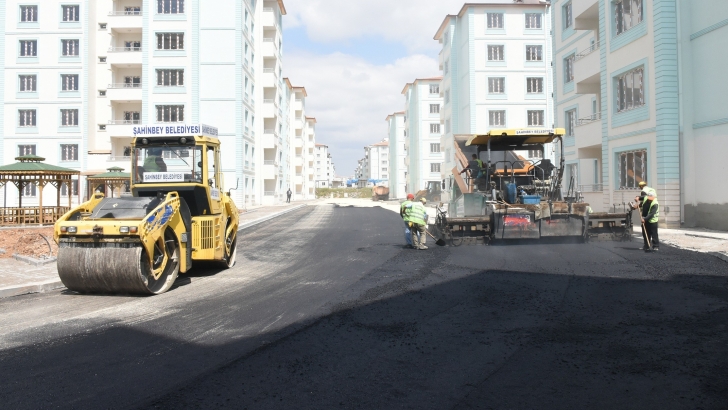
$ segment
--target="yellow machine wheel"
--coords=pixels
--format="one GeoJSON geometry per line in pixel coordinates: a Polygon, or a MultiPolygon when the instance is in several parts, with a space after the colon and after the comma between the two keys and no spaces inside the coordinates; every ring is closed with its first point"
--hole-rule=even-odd
{"type": "Polygon", "coordinates": [[[237,232],[233,227],[228,224],[226,231],[226,236],[224,244],[224,258],[222,261],[224,267],[229,268],[233,267],[236,261],[237,247],[237,232]]]}
{"type": "Polygon", "coordinates": [[[150,264],[146,251],[140,246],[126,248],[106,247],[60,247],[57,260],[58,273],[61,280],[68,289],[82,293],[146,294],[160,294],[172,287],[179,273],[180,248],[177,238],[171,229],[167,229],[160,242],[154,248],[154,263],[150,264]],[[154,275],[155,270],[159,273],[154,275]]]}

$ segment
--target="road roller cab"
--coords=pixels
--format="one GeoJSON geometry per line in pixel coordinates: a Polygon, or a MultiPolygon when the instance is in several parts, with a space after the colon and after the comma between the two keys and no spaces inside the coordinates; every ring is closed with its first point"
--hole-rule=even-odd
{"type": "Polygon", "coordinates": [[[72,210],[57,221],[55,229],[55,239],[59,245],[58,268],[60,278],[69,289],[84,292],[129,293],[161,293],[169,289],[178,275],[191,269],[194,261],[218,261],[223,267],[231,267],[235,262],[235,251],[238,223],[238,212],[229,192],[225,192],[220,155],[220,146],[216,128],[203,125],[180,126],[135,126],[132,144],[130,191],[132,195],[118,198],[106,198],[100,193],[93,194],[89,201],[72,210]]]}

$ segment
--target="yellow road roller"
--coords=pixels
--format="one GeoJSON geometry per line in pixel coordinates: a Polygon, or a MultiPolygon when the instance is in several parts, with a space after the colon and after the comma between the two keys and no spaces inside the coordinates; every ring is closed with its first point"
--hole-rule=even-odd
{"type": "Polygon", "coordinates": [[[115,198],[107,198],[101,193],[94,193],[89,200],[61,217],[55,224],[54,237],[59,246],[57,262],[58,275],[68,289],[83,293],[143,294],[161,294],[171,287],[179,274],[191,270],[194,261],[213,261],[224,268],[233,267],[236,257],[236,244],[239,214],[229,192],[224,191],[219,141],[215,127],[200,125],[134,126],[131,150],[131,174],[127,193],[115,198]]]}

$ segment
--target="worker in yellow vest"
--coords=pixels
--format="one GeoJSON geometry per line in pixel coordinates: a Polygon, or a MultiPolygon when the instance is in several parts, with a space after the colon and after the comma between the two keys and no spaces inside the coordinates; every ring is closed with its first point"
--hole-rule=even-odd
{"type": "Polygon", "coordinates": [[[400,214],[405,224],[405,238],[408,247],[412,248],[413,246],[412,236],[412,232],[409,225],[409,218],[407,214],[407,206],[411,204],[415,197],[412,193],[407,194],[407,199],[401,204],[400,209],[400,214]]]}
{"type": "Polygon", "coordinates": [[[427,235],[426,231],[427,227],[427,218],[428,218],[425,206],[426,202],[426,198],[420,198],[420,202],[414,201],[405,207],[408,218],[408,224],[412,233],[412,242],[415,249],[425,250],[429,248],[425,244],[427,235]],[[416,234],[419,233],[419,238],[416,234]]]}
{"type": "Polygon", "coordinates": [[[648,193],[645,201],[642,206],[641,216],[641,220],[644,225],[643,235],[644,243],[643,251],[658,251],[659,249],[658,227],[659,213],[659,205],[654,190],[648,193]]]}

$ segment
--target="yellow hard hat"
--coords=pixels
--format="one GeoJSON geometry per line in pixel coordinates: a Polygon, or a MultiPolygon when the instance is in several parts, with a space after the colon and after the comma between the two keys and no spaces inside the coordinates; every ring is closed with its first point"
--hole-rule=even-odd
{"type": "Polygon", "coordinates": [[[422,197],[424,198],[420,198],[420,200],[422,203],[426,203],[426,201],[427,203],[426,198],[422,197]]]}
{"type": "Polygon", "coordinates": [[[638,184],[638,186],[643,187],[641,186],[645,186],[648,184],[644,181],[640,181],[638,184]]]}

